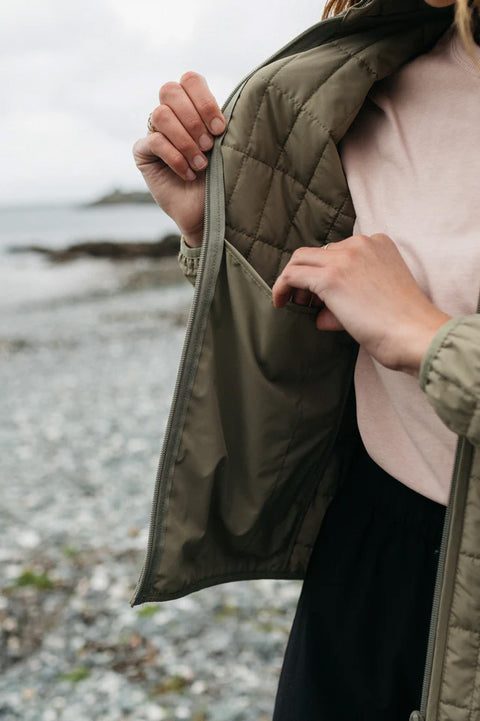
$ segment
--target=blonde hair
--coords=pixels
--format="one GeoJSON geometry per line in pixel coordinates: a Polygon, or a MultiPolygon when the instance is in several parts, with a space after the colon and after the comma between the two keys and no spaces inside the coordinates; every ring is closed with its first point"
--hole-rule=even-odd
{"type": "MultiPolygon", "coordinates": [[[[464,45],[468,53],[474,61],[480,72],[480,66],[475,57],[474,51],[475,41],[480,35],[480,24],[479,20],[480,10],[480,0],[456,0],[455,5],[455,13],[454,20],[464,45]]],[[[327,0],[323,14],[323,19],[339,14],[356,4],[357,0],[327,0]]]]}

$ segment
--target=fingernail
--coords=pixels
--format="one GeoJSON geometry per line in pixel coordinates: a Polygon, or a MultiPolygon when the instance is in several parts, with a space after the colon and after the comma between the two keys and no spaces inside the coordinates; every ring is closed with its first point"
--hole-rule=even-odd
{"type": "Polygon", "coordinates": [[[202,150],[208,150],[212,147],[213,143],[213,141],[211,137],[205,134],[203,134],[199,139],[199,145],[202,150]]]}
{"type": "Polygon", "coordinates": [[[225,125],[223,120],[219,118],[214,118],[212,121],[210,126],[213,133],[216,134],[220,134],[223,132],[225,125]]]}
{"type": "Polygon", "coordinates": [[[186,175],[186,179],[190,181],[192,181],[196,179],[196,176],[194,172],[189,168],[187,171],[186,175]]]}
{"type": "Polygon", "coordinates": [[[198,155],[193,158],[192,164],[197,170],[201,170],[206,167],[207,163],[206,159],[199,155],[198,155]]]}

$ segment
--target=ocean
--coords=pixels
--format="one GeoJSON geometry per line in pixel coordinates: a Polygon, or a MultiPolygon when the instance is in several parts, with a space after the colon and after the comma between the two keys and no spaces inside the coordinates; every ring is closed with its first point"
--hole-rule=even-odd
{"type": "Polygon", "coordinates": [[[4,311],[27,304],[49,301],[93,292],[97,289],[106,290],[115,285],[117,273],[114,265],[108,260],[88,259],[62,264],[53,264],[39,253],[11,253],[11,249],[35,245],[59,248],[78,242],[97,240],[122,241],[154,241],[171,232],[178,232],[176,225],[157,205],[140,203],[89,207],[78,205],[56,205],[0,207],[0,308],[4,311]]]}

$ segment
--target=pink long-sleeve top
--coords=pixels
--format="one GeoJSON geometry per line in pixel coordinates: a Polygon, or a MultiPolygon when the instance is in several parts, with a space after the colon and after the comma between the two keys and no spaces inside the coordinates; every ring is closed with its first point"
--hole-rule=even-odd
{"type": "MultiPolygon", "coordinates": [[[[480,74],[464,47],[456,29],[452,25],[429,52],[404,65],[397,73],[375,84],[359,114],[340,145],[340,151],[356,214],[354,234],[385,233],[391,237],[424,293],[441,310],[453,317],[475,313],[480,284],[480,74]]],[[[354,375],[359,431],[369,455],[392,476],[421,494],[443,504],[448,502],[457,436],[446,427],[429,404],[416,378],[401,372],[385,369],[360,347],[354,375]]],[[[475,54],[480,64],[480,47],[475,46],[475,54]]]]}

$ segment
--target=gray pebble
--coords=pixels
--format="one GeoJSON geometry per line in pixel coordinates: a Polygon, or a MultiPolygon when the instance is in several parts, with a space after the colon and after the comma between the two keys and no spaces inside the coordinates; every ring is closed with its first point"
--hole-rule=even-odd
{"type": "Polygon", "coordinates": [[[128,603],[143,562],[156,468],[184,336],[178,313],[186,315],[191,299],[191,286],[184,284],[101,297],[68,304],[54,302],[19,312],[12,307],[2,319],[2,338],[21,338],[26,342],[6,344],[13,350],[0,356],[0,433],[4,451],[0,456],[0,476],[5,480],[0,515],[0,582],[5,592],[0,597],[0,718],[4,721],[177,721],[258,721],[271,715],[280,666],[299,591],[299,583],[268,580],[221,585],[166,604],[148,604],[132,609],[128,603]]]}

